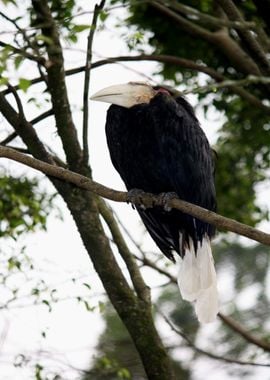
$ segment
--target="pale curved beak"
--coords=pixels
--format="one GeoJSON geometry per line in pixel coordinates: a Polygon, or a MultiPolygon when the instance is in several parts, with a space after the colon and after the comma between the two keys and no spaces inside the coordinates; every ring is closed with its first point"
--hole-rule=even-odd
{"type": "Polygon", "coordinates": [[[110,86],[99,91],[90,97],[91,100],[105,102],[121,106],[127,108],[129,108],[137,104],[145,103],[149,103],[151,99],[155,94],[155,90],[149,85],[144,83],[134,83],[132,82],[130,83],[110,86]]]}

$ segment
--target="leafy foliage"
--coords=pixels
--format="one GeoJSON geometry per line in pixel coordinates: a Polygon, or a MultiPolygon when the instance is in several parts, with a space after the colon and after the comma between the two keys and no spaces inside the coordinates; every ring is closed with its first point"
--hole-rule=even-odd
{"type": "Polygon", "coordinates": [[[30,180],[25,177],[19,177],[17,178],[9,175],[2,168],[0,179],[0,237],[11,237],[16,238],[21,234],[39,229],[46,229],[46,220],[53,206],[54,195],[50,196],[45,192],[40,191],[37,180],[30,180]]]}

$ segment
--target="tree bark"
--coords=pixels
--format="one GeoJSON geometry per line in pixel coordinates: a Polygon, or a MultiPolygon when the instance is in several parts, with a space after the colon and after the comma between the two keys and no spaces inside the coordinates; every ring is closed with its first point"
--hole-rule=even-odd
{"type": "Polygon", "coordinates": [[[152,380],[173,380],[175,378],[169,357],[155,328],[151,311],[151,304],[141,299],[138,299],[130,289],[115,259],[104,231],[99,218],[99,214],[95,197],[91,196],[89,192],[74,188],[71,194],[64,197],[65,200],[77,226],[83,242],[96,270],[111,301],[130,334],[143,363],[148,378],[152,380]]]}

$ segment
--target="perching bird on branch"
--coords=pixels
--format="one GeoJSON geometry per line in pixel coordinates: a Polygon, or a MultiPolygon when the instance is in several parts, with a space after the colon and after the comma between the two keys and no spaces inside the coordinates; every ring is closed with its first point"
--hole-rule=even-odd
{"type": "MultiPolygon", "coordinates": [[[[100,91],[92,96],[92,100],[107,102],[112,104],[107,112],[106,131],[107,141],[113,165],[119,173],[130,193],[130,198],[138,193],[131,190],[138,189],[155,194],[166,193],[176,193],[179,198],[186,201],[210,210],[216,211],[213,154],[206,137],[197,120],[190,104],[182,96],[174,97],[172,93],[166,89],[158,86],[154,87],[144,83],[131,82],[127,84],[111,86],[100,91]]],[[[200,322],[205,323],[213,321],[218,311],[218,303],[216,274],[211,250],[210,241],[216,231],[214,227],[180,211],[160,206],[146,209],[137,205],[137,210],[147,230],[161,251],[171,260],[175,261],[173,251],[180,255],[179,266],[178,282],[182,298],[191,302],[195,302],[195,310],[200,322]]]]}

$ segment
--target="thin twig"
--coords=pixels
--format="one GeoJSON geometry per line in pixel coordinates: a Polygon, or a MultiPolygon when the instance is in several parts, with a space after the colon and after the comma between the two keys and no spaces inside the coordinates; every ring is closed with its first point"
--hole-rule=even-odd
{"type": "MultiPolygon", "coordinates": [[[[247,86],[251,84],[259,84],[257,83],[266,84],[270,84],[270,77],[249,75],[245,78],[238,80],[225,80],[221,82],[217,83],[209,84],[205,86],[200,86],[180,92],[184,95],[191,93],[202,93],[206,92],[215,91],[218,89],[228,88],[236,86],[247,86]]],[[[266,107],[270,109],[269,107],[265,106],[266,107]]]]}
{"type": "Polygon", "coordinates": [[[0,145],[4,146],[8,144],[8,143],[12,141],[18,136],[17,132],[12,132],[12,133],[5,138],[5,139],[0,142],[0,145]]]}
{"type": "MultiPolygon", "coordinates": [[[[127,202],[128,200],[127,192],[118,191],[111,189],[75,172],[58,167],[22,154],[6,147],[0,147],[0,157],[5,157],[21,163],[40,171],[49,176],[55,177],[64,181],[72,183],[79,187],[93,192],[105,198],[118,202],[127,202]]],[[[233,232],[266,245],[270,245],[270,234],[264,232],[229,218],[224,217],[214,212],[201,207],[176,198],[168,200],[168,207],[174,208],[206,222],[214,225],[218,228],[233,232]]],[[[158,195],[147,193],[142,194],[135,201],[136,204],[140,204],[146,207],[153,207],[153,205],[160,205],[162,201],[158,195]]]]}
{"type": "Polygon", "coordinates": [[[49,109],[51,110],[46,111],[41,114],[37,116],[29,122],[33,125],[37,124],[38,123],[48,117],[54,115],[54,113],[53,109],[49,109]]]}
{"type": "Polygon", "coordinates": [[[89,105],[89,95],[90,75],[92,63],[92,47],[94,36],[96,30],[98,17],[105,4],[105,0],[102,0],[99,5],[95,4],[94,12],[91,25],[90,30],[88,37],[87,49],[85,69],[84,89],[83,98],[83,158],[85,163],[88,164],[89,158],[88,135],[88,129],[89,123],[88,118],[89,108],[88,103],[89,105]]]}
{"type": "Polygon", "coordinates": [[[229,358],[209,352],[202,349],[196,346],[188,336],[182,331],[178,328],[176,328],[166,316],[160,311],[158,311],[165,321],[170,327],[177,335],[181,336],[182,339],[184,339],[188,346],[195,350],[198,353],[209,357],[209,358],[221,361],[232,364],[236,364],[240,365],[251,366],[270,367],[270,364],[262,363],[257,363],[245,361],[238,360],[229,358]]]}
{"type": "Polygon", "coordinates": [[[46,60],[42,57],[35,56],[29,53],[22,49],[16,47],[10,44],[0,41],[0,46],[6,48],[10,49],[12,52],[20,55],[30,60],[38,63],[43,66],[46,66],[46,60]]]}
{"type": "MultiPolygon", "coordinates": [[[[33,119],[30,122],[31,125],[34,125],[38,123],[48,117],[53,115],[53,110],[51,109],[49,110],[44,112],[33,119]]],[[[12,133],[5,138],[5,139],[0,142],[0,145],[6,145],[12,141],[18,136],[17,132],[12,132],[12,133]]]]}
{"type": "Polygon", "coordinates": [[[13,95],[15,99],[17,105],[19,117],[22,119],[27,119],[25,118],[24,109],[21,100],[17,92],[17,91],[12,85],[8,84],[8,87],[10,91],[13,95]]]}

